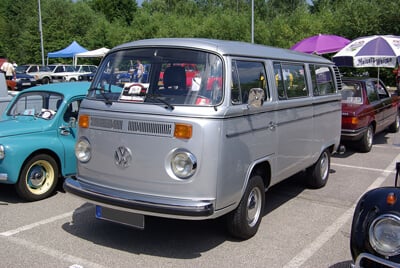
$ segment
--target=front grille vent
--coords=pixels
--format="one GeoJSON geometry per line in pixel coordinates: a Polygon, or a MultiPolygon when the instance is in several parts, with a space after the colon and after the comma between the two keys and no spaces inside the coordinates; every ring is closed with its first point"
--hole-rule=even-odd
{"type": "Polygon", "coordinates": [[[157,122],[137,121],[129,121],[128,124],[128,130],[129,132],[133,132],[139,134],[143,134],[161,136],[172,136],[173,127],[172,123],[157,122]]]}
{"type": "Polygon", "coordinates": [[[121,120],[105,118],[92,117],[90,121],[90,125],[94,127],[98,127],[113,130],[122,130],[123,121],[121,120]]]}
{"type": "Polygon", "coordinates": [[[167,122],[141,121],[143,120],[126,120],[96,117],[92,117],[90,121],[90,126],[93,128],[98,128],[110,131],[126,132],[131,133],[143,135],[161,136],[168,137],[172,137],[174,130],[174,124],[167,122]]]}

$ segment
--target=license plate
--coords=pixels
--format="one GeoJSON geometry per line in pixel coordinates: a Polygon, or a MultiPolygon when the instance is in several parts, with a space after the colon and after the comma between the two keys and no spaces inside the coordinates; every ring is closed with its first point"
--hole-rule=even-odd
{"type": "Polygon", "coordinates": [[[144,215],[129,212],[117,210],[106,207],[104,207],[96,205],[96,213],[95,211],[96,218],[110,221],[122,224],[141,229],[143,230],[145,226],[144,217],[144,215]]]}
{"type": "Polygon", "coordinates": [[[32,84],[30,83],[22,83],[23,86],[30,86],[32,84]]]}

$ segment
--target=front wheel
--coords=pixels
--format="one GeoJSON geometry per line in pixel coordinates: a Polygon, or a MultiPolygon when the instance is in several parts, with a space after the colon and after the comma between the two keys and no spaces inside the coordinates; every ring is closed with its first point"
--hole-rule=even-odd
{"type": "Polygon", "coordinates": [[[41,155],[37,155],[28,160],[23,166],[20,175],[19,179],[16,185],[16,190],[19,196],[23,198],[28,201],[35,201],[43,199],[51,195],[53,192],[58,182],[59,173],[58,166],[55,160],[48,155],[42,154],[41,155]]]}
{"type": "Polygon", "coordinates": [[[314,165],[307,169],[307,183],[310,188],[312,188],[316,189],[324,187],[326,184],[329,176],[330,164],[330,153],[328,149],[327,149],[323,151],[318,160],[314,165]]]}
{"type": "Polygon", "coordinates": [[[264,184],[262,178],[258,175],[253,175],[250,179],[245,192],[237,208],[233,211],[227,216],[227,224],[228,230],[231,235],[240,239],[248,239],[255,235],[257,231],[260,224],[264,207],[265,199],[265,189],[264,184]]]}

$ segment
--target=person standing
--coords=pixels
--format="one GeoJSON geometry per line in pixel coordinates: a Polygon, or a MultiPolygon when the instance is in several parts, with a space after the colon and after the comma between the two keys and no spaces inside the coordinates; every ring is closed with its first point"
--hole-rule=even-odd
{"type": "Polygon", "coordinates": [[[7,58],[3,64],[2,63],[1,69],[5,74],[6,79],[9,80],[13,80],[13,79],[15,76],[15,69],[12,63],[8,62],[7,58]]]}
{"type": "Polygon", "coordinates": [[[143,65],[140,60],[137,60],[137,79],[140,84],[142,81],[143,75],[145,70],[143,65]]]}

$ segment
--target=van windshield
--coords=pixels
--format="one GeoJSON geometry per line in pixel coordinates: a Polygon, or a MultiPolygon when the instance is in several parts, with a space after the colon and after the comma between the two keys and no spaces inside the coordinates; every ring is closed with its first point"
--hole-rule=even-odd
{"type": "Polygon", "coordinates": [[[205,52],[186,49],[168,48],[157,48],[151,47],[117,51],[106,56],[96,74],[87,98],[103,100],[111,103],[116,101],[138,103],[167,104],[172,106],[179,105],[213,106],[220,103],[223,95],[222,88],[222,61],[218,56],[205,52]]]}

